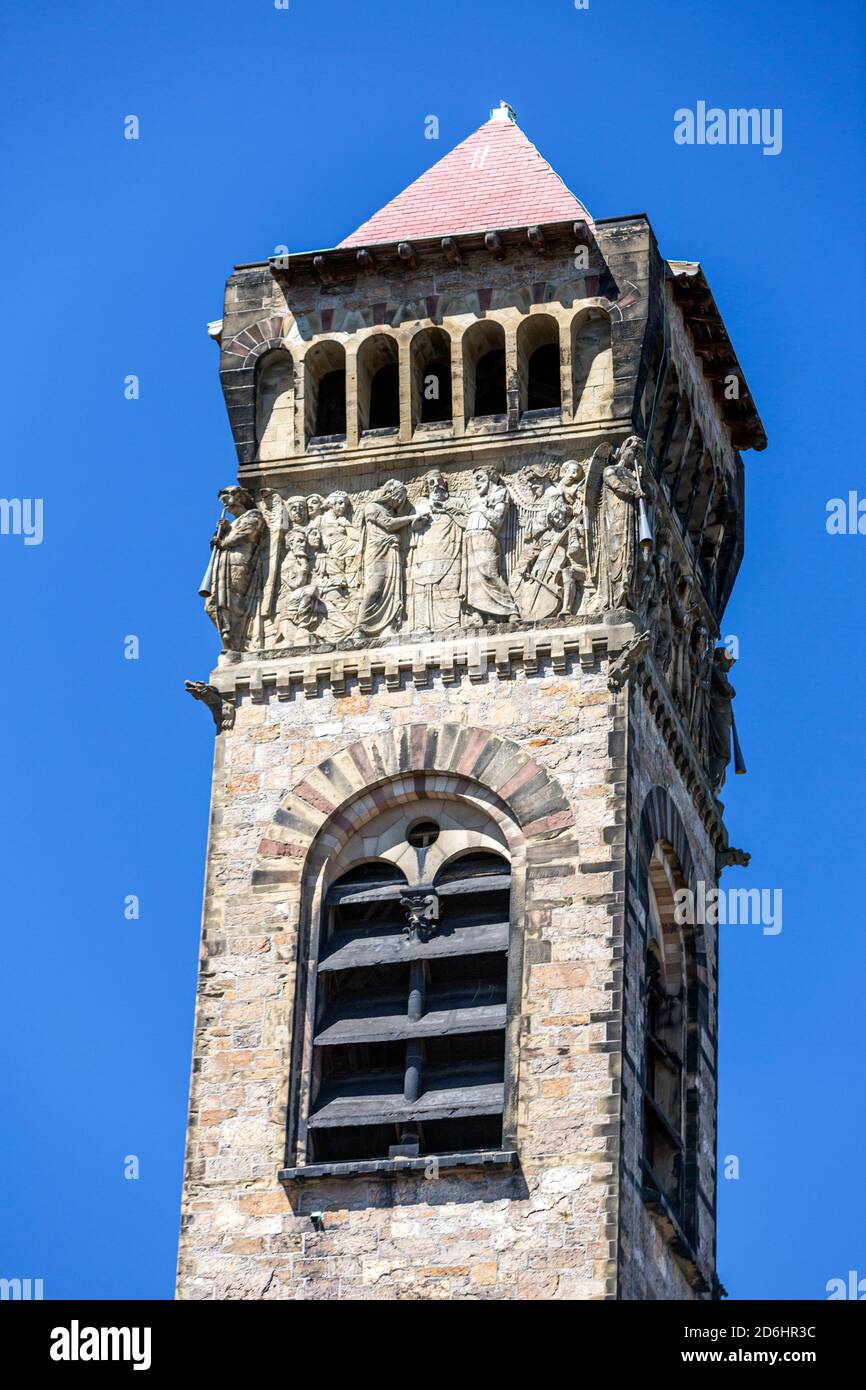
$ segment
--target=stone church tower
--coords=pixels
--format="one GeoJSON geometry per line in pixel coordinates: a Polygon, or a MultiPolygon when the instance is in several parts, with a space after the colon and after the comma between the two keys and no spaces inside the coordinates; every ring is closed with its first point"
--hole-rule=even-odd
{"type": "Polygon", "coordinates": [[[730,758],[733,690],[719,626],[743,554],[743,449],[765,447],[764,431],[700,264],[663,259],[645,215],[592,220],[501,105],[491,119],[337,247],[238,266],[227,283],[223,321],[213,324],[240,482],[225,489],[202,592],[224,648],[210,681],[187,684],[215,715],[216,737],[178,1282],[181,1299],[707,1299],[715,1297],[717,932],[681,910],[680,890],[715,885],[723,865],[744,859],[729,847],[719,797],[730,758]]]}

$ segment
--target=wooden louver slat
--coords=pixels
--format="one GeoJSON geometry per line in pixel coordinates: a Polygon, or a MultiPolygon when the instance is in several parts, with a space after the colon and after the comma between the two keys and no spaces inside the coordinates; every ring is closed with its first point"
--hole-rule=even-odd
{"type": "Polygon", "coordinates": [[[426,942],[408,939],[400,932],[384,936],[359,936],[337,947],[318,964],[319,972],[338,971],[363,966],[398,963],[403,961],[426,960],[507,950],[509,927],[507,922],[459,927],[447,935],[435,936],[426,942]]]}
{"type": "Polygon", "coordinates": [[[430,1010],[417,1020],[410,1019],[405,1014],[377,1017],[340,1019],[323,1028],[315,1037],[316,1046],[324,1046],[358,1042],[384,1041],[485,1032],[504,1028],[506,1019],[505,1003],[475,1007],[430,1010]]]}
{"type": "Polygon", "coordinates": [[[497,1114],[502,1110],[505,1089],[500,1082],[481,1085],[458,1087],[422,1093],[415,1102],[406,1102],[401,1095],[361,1095],[332,1099],[311,1116],[308,1123],[311,1128],[322,1128],[407,1122],[497,1114]]]}

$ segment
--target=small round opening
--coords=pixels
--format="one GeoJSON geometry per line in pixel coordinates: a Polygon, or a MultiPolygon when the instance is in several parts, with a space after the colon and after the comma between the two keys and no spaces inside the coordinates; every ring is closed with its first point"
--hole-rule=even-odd
{"type": "Polygon", "coordinates": [[[407,832],[407,841],[415,849],[426,848],[435,843],[439,836],[440,832],[438,824],[431,820],[421,820],[410,826],[407,832]]]}

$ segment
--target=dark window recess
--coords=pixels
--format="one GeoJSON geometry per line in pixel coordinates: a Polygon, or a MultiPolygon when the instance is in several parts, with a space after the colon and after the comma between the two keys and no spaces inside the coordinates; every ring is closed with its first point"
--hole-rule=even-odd
{"type": "Polygon", "coordinates": [[[319,381],[316,408],[316,436],[321,437],[346,434],[345,369],[337,369],[325,373],[319,381]]]}
{"type": "Polygon", "coordinates": [[[435,843],[440,833],[438,824],[433,821],[419,821],[410,826],[407,835],[407,842],[414,848],[426,848],[435,843]]]}
{"type": "Polygon", "coordinates": [[[476,417],[505,414],[507,410],[506,387],[506,361],[504,349],[486,352],[477,362],[475,373],[475,403],[474,412],[476,417]]]}
{"type": "Polygon", "coordinates": [[[532,410],[561,408],[560,356],[558,344],[542,344],[532,352],[528,366],[527,409],[532,410]]]}
{"type": "Polygon", "coordinates": [[[369,429],[397,428],[399,424],[399,371],[397,362],[385,364],[376,371],[370,384],[369,429]]]}
{"type": "Polygon", "coordinates": [[[644,1108],[645,1160],[657,1185],[678,1218],[683,1210],[684,1147],[682,1133],[682,997],[668,995],[663,988],[661,966],[656,951],[651,948],[647,955],[647,976],[644,1108]]]}
{"type": "MultiPolygon", "coordinates": [[[[311,1107],[308,1119],[307,1163],[348,1161],[501,1148],[502,1142],[510,882],[509,863],[496,853],[476,852],[450,863],[432,883],[410,887],[395,867],[380,861],[354,869],[334,883],[327,892],[318,964],[311,1107]]],[[[409,828],[427,838],[432,822],[409,828]]]]}
{"type": "Polygon", "coordinates": [[[424,367],[421,380],[421,391],[420,423],[432,423],[450,421],[452,417],[451,363],[444,360],[434,360],[424,367]]]}

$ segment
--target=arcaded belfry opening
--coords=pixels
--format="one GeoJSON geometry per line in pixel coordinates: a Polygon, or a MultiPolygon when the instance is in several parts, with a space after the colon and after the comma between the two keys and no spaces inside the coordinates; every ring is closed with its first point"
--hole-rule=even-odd
{"type": "Polygon", "coordinates": [[[666,437],[660,462],[661,474],[665,483],[668,499],[672,502],[675,492],[675,487],[682,463],[684,451],[692,433],[692,413],[688,394],[682,390],[673,408],[673,416],[666,425],[666,437]]]}
{"type": "Polygon", "coordinates": [[[260,459],[265,459],[285,456],[293,451],[294,421],[294,364],[291,354],[282,348],[264,354],[257,362],[255,377],[256,419],[256,439],[260,459]]]}
{"type": "Polygon", "coordinates": [[[397,341],[387,333],[374,333],[361,343],[357,356],[358,434],[370,431],[398,430],[400,421],[399,376],[399,355],[397,341]]]}
{"type": "Polygon", "coordinates": [[[507,411],[505,333],[502,325],[492,320],[485,320],[472,325],[465,333],[463,339],[464,400],[466,421],[500,416],[505,418],[507,411]]]}
{"type": "Polygon", "coordinates": [[[608,417],[611,412],[613,401],[613,361],[611,339],[611,323],[608,315],[602,308],[590,307],[576,315],[571,328],[574,414],[575,422],[587,422],[608,417]]]}
{"type": "Polygon", "coordinates": [[[307,353],[304,360],[305,374],[305,428],[307,443],[317,440],[343,441],[346,434],[346,356],[344,346],[335,340],[316,343],[307,353]]]}
{"type": "Polygon", "coordinates": [[[687,522],[689,506],[696,483],[700,476],[701,467],[706,453],[701,429],[696,421],[692,420],[690,432],[684,444],[672,486],[672,503],[684,526],[687,522]]]}
{"type": "Polygon", "coordinates": [[[415,429],[418,425],[451,423],[452,418],[452,391],[451,338],[442,328],[429,328],[415,334],[411,343],[412,422],[415,429]]]}
{"type": "Polygon", "coordinates": [[[562,397],[559,323],[549,314],[533,314],[524,319],[518,327],[517,342],[521,414],[544,415],[560,411],[562,397]]]}
{"type": "Polygon", "coordinates": [[[699,553],[711,504],[715,493],[718,479],[718,471],[710,452],[706,449],[695,473],[686,505],[684,518],[687,530],[694,545],[699,553]]]}
{"type": "Polygon", "coordinates": [[[669,360],[664,380],[660,387],[656,401],[649,447],[649,451],[655,463],[656,470],[660,475],[664,471],[672,444],[678,413],[680,390],[678,374],[675,365],[669,360]]]}

